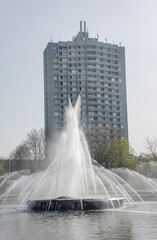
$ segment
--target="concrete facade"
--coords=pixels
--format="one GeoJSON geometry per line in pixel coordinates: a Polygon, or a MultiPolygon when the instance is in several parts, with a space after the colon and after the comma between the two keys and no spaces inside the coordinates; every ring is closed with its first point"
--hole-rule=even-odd
{"type": "Polygon", "coordinates": [[[94,129],[96,125],[99,129],[103,129],[108,133],[107,138],[112,138],[117,130],[123,138],[128,139],[127,105],[126,90],[125,59],[125,48],[114,44],[99,42],[97,38],[90,38],[86,28],[86,22],[80,21],[80,30],[77,35],[72,41],[49,42],[44,52],[44,85],[45,107],[45,128],[46,138],[48,138],[50,134],[62,128],[64,124],[64,114],[65,108],[68,104],[68,98],[70,97],[72,104],[75,104],[79,94],[81,94],[82,103],[81,106],[81,124],[83,128],[87,128],[94,129]]]}

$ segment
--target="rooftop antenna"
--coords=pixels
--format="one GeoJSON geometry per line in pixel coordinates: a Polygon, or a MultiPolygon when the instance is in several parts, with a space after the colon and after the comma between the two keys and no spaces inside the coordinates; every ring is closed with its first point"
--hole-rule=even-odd
{"type": "Polygon", "coordinates": [[[121,42],[119,42],[120,47],[121,46],[121,42]]]}
{"type": "Polygon", "coordinates": [[[52,37],[50,33],[50,41],[52,44],[52,37]]]}
{"type": "Polygon", "coordinates": [[[99,37],[99,30],[97,26],[97,40],[99,37]]]}
{"type": "Polygon", "coordinates": [[[80,32],[82,32],[82,21],[80,21],[80,32]]]}
{"type": "Polygon", "coordinates": [[[84,20],[84,32],[86,32],[86,22],[84,20]]]}
{"type": "Polygon", "coordinates": [[[106,44],[107,42],[107,38],[105,38],[106,44]]]}

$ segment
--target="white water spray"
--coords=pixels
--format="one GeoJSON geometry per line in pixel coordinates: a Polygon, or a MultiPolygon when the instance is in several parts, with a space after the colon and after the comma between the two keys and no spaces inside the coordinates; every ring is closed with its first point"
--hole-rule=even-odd
{"type": "MultiPolygon", "coordinates": [[[[83,132],[80,128],[80,122],[79,124],[81,99],[79,97],[76,104],[73,108],[70,101],[66,113],[66,124],[64,129],[61,133],[59,138],[55,146],[55,150],[53,153],[53,157],[50,165],[46,171],[36,173],[22,177],[13,182],[1,196],[0,199],[1,203],[6,204],[12,203],[21,204],[25,204],[29,200],[53,199],[62,196],[83,199],[87,198],[94,199],[102,198],[100,199],[125,198],[125,202],[134,205],[133,195],[136,195],[136,199],[142,201],[141,196],[135,192],[134,188],[129,185],[121,176],[116,175],[116,173],[108,170],[101,166],[93,166],[87,142],[83,132]]],[[[157,186],[151,180],[149,183],[154,189],[157,186]]],[[[7,179],[2,182],[0,186],[4,185],[7,179]]]]}

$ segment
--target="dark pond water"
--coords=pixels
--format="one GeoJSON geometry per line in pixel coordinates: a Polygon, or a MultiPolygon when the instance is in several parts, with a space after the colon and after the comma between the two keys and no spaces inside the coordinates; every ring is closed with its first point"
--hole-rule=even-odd
{"type": "Polygon", "coordinates": [[[73,240],[77,239],[86,240],[93,239],[100,240],[98,239],[119,240],[130,240],[134,239],[143,240],[157,239],[157,203],[149,203],[151,210],[150,212],[148,206],[144,206],[143,204],[138,204],[137,208],[130,208],[126,207],[125,209],[101,211],[79,212],[73,212],[37,213],[23,212],[23,209],[13,207],[9,206],[0,206],[0,240],[47,240],[51,239],[60,240],[73,240]]]}

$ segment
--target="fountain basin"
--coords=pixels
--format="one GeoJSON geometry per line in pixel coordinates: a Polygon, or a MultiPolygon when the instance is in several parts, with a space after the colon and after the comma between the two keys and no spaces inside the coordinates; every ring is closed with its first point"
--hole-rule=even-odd
{"type": "Polygon", "coordinates": [[[61,197],[54,199],[34,200],[29,200],[27,204],[28,204],[28,209],[32,211],[80,211],[97,210],[104,209],[108,209],[119,208],[124,206],[124,198],[120,198],[100,199],[93,198],[89,199],[78,199],[67,197],[61,197]]]}

